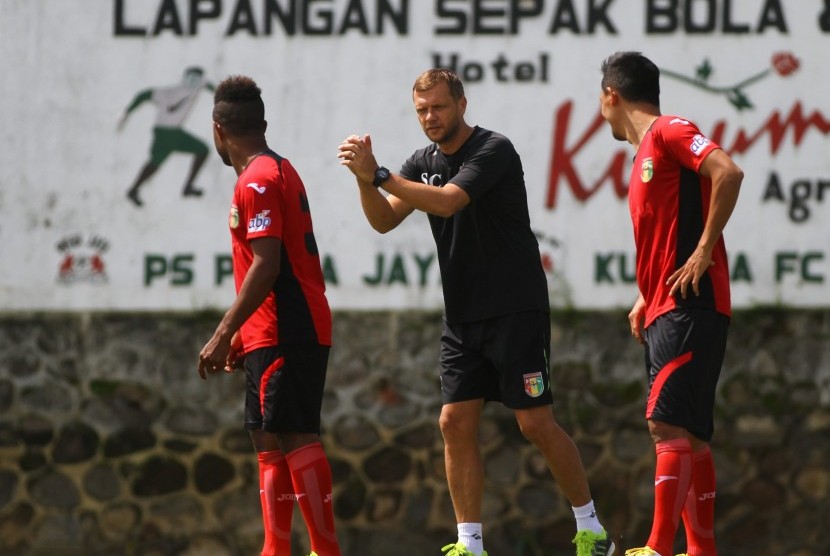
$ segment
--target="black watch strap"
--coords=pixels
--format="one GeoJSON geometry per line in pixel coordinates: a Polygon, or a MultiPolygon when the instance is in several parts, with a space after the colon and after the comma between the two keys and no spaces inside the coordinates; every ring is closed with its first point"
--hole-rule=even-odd
{"type": "Polygon", "coordinates": [[[372,186],[379,187],[392,176],[390,172],[386,167],[380,166],[375,170],[374,178],[372,182],[372,186]]]}

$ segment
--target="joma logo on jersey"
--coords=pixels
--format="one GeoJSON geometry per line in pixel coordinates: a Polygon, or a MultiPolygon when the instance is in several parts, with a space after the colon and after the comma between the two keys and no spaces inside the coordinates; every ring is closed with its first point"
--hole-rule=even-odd
{"type": "Polygon", "coordinates": [[[541,371],[536,373],[523,374],[525,394],[533,398],[539,397],[544,391],[545,387],[541,371]]]}
{"type": "Polygon", "coordinates": [[[271,218],[267,216],[270,212],[270,210],[264,210],[248,220],[248,232],[256,232],[263,231],[270,227],[271,223],[271,218]]]}
{"type": "Polygon", "coordinates": [[[699,134],[696,134],[693,139],[692,143],[690,145],[690,149],[695,155],[699,155],[706,146],[710,144],[711,141],[707,138],[699,134]]]}

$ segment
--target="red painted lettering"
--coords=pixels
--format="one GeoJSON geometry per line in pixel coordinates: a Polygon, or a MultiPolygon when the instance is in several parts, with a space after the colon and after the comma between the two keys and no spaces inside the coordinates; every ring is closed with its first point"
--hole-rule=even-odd
{"type": "MultiPolygon", "coordinates": [[[[554,116],[553,143],[547,195],[545,205],[549,210],[556,207],[560,182],[564,180],[577,200],[584,202],[596,193],[605,183],[610,181],[617,196],[624,199],[628,190],[626,170],[626,161],[632,156],[625,148],[611,152],[607,168],[592,185],[587,186],[581,177],[576,164],[576,157],[606,124],[599,112],[575,143],[569,147],[567,140],[570,128],[573,101],[567,101],[558,108],[554,116]]],[[[726,140],[727,120],[717,120],[709,137],[731,155],[746,153],[768,135],[771,156],[777,154],[787,138],[791,137],[792,144],[797,147],[803,142],[808,132],[814,129],[826,136],[830,134],[830,121],[820,112],[816,110],[807,115],[801,103],[797,101],[785,117],[778,109],[753,133],[738,128],[729,147],[726,140]]]]}
{"type": "Polygon", "coordinates": [[[625,150],[619,150],[612,154],[611,161],[606,170],[592,186],[585,187],[575,165],[574,159],[599,130],[607,125],[599,112],[587,129],[572,147],[567,147],[566,142],[570,124],[570,117],[573,105],[573,101],[568,101],[560,106],[555,115],[553,139],[553,148],[549,178],[548,193],[546,200],[546,208],[551,209],[555,208],[560,180],[564,178],[577,200],[584,201],[591,197],[608,179],[612,182],[616,194],[621,198],[627,195],[627,179],[624,173],[627,155],[625,150]]]}
{"type": "Polygon", "coordinates": [[[775,155],[780,149],[788,130],[793,129],[792,139],[794,146],[799,146],[803,141],[805,134],[813,127],[825,135],[830,134],[830,122],[819,111],[813,111],[809,116],[805,116],[803,108],[800,102],[796,102],[784,120],[780,111],[775,111],[755,133],[751,134],[740,128],[731,147],[727,148],[723,139],[727,122],[723,120],[716,122],[711,138],[725,149],[729,154],[740,154],[746,152],[767,134],[770,138],[770,154],[775,155]]]}

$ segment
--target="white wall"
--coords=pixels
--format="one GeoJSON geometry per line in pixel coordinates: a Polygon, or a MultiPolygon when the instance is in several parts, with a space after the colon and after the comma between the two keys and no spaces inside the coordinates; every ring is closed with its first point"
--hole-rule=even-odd
{"type": "Polygon", "coordinates": [[[733,295],[736,307],[775,303],[797,306],[830,306],[830,103],[830,31],[826,3],[817,0],[361,0],[5,0],[0,3],[0,99],[0,307],[6,310],[173,309],[225,307],[233,297],[232,279],[216,280],[216,259],[228,256],[230,242],[226,222],[234,175],[212,151],[210,92],[203,92],[182,127],[209,145],[211,154],[195,183],[206,191],[202,198],[181,197],[191,155],[173,154],[140,191],[145,206],[137,209],[124,195],[148,156],[156,108],[148,102],[134,111],[120,132],[115,124],[138,91],[180,82],[184,68],[199,65],[213,84],[229,74],[251,74],[264,91],[271,146],[294,163],[308,187],[318,243],[330,271],[329,296],[335,309],[441,307],[441,292],[433,244],[424,215],[416,213],[396,231],[380,237],[365,223],[351,175],[336,163],[337,144],[349,134],[371,133],[378,160],[395,171],[412,151],[426,145],[410,103],[413,78],[436,63],[454,63],[466,80],[469,121],[511,137],[523,159],[533,227],[540,235],[554,304],[588,308],[627,307],[633,300],[633,242],[624,194],[605,178],[592,194],[578,198],[575,189],[590,190],[616,159],[622,164],[613,175],[624,188],[633,155],[629,145],[612,140],[606,124],[591,128],[597,116],[601,59],[617,50],[641,50],[662,68],[662,111],[690,118],[731,153],[747,173],[738,206],[725,234],[734,276],[733,295]],[[296,10],[292,36],[276,15],[266,31],[266,7],[296,10]],[[782,52],[794,55],[799,68],[786,76],[773,69],[772,56],[782,52]],[[709,79],[691,84],[667,73],[693,78],[708,60],[709,79]],[[558,177],[550,172],[557,133],[561,139],[558,177]],[[76,265],[60,280],[60,268],[70,254],[76,265]],[[385,263],[380,284],[373,284],[380,258],[385,263]],[[94,254],[100,262],[96,272],[84,266],[94,254]],[[739,110],[730,98],[751,104],[739,110]],[[393,16],[376,16],[384,5],[393,16]]]}

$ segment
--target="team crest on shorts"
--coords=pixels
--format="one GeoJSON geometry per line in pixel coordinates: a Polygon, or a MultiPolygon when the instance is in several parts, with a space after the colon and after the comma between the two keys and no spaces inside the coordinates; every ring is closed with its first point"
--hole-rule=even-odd
{"type": "Polygon", "coordinates": [[[649,182],[653,177],[654,172],[653,165],[653,159],[650,157],[644,160],[642,164],[641,171],[641,182],[645,183],[649,182]]]}
{"type": "Polygon", "coordinates": [[[523,374],[525,394],[533,398],[539,397],[544,391],[545,387],[541,371],[537,373],[523,374]]]}

